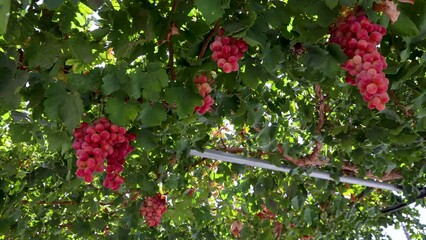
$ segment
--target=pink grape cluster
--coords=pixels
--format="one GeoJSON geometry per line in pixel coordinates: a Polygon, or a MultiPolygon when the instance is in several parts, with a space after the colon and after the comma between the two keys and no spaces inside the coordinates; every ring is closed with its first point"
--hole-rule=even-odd
{"type": "Polygon", "coordinates": [[[123,177],[119,175],[123,170],[126,156],[134,149],[130,144],[130,142],[135,140],[136,136],[133,134],[126,133],[126,129],[124,127],[120,127],[111,123],[107,118],[103,117],[95,121],[91,125],[86,122],[81,123],[79,128],[75,129],[73,134],[75,139],[73,147],[77,152],[78,159],[76,163],[78,168],[76,172],[77,177],[82,178],[87,182],[93,182],[93,174],[96,172],[102,172],[105,170],[104,161],[107,158],[106,177],[103,183],[104,187],[109,188],[115,191],[119,189],[120,186],[124,181],[123,177]]]}
{"type": "Polygon", "coordinates": [[[166,196],[162,195],[158,192],[155,196],[151,197],[147,197],[143,202],[140,208],[140,215],[144,217],[145,219],[146,224],[150,227],[154,227],[159,225],[163,214],[165,213],[167,209],[166,200],[166,196]]]}
{"type": "Polygon", "coordinates": [[[211,91],[211,87],[207,81],[207,77],[204,75],[200,75],[194,78],[194,80],[196,86],[199,91],[200,95],[204,98],[203,101],[203,105],[201,106],[196,106],[194,110],[199,113],[201,114],[205,114],[210,108],[214,103],[214,99],[210,96],[211,91]]]}
{"type": "Polygon", "coordinates": [[[223,36],[224,29],[220,29],[218,36],[215,37],[215,41],[210,44],[210,48],[213,52],[212,56],[212,60],[217,62],[218,67],[222,69],[226,73],[230,73],[234,71],[238,71],[239,67],[238,60],[242,58],[244,54],[248,49],[247,43],[242,39],[237,39],[233,37],[227,36],[223,36]]]}
{"type": "Polygon", "coordinates": [[[338,44],[349,58],[342,67],[347,71],[346,78],[346,82],[354,86],[357,86],[365,102],[367,102],[370,109],[385,110],[385,104],[390,100],[387,91],[389,82],[382,70],[388,67],[384,57],[377,51],[377,45],[381,42],[382,38],[386,33],[386,29],[379,25],[371,22],[362,10],[356,12],[356,14],[352,13],[341,21],[336,23],[330,30],[331,35],[330,42],[338,44]]]}

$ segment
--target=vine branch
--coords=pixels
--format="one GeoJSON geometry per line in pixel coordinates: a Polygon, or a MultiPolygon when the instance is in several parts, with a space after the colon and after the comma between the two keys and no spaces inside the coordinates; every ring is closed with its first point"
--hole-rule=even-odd
{"type": "MultiPolygon", "coordinates": [[[[323,161],[319,159],[319,154],[322,148],[321,142],[315,139],[315,145],[312,153],[300,159],[297,159],[290,156],[284,154],[284,150],[281,144],[278,147],[278,151],[283,155],[283,159],[292,163],[298,166],[306,167],[307,166],[323,166],[328,164],[328,161],[323,161]]],[[[317,101],[318,121],[316,130],[317,134],[320,134],[325,121],[326,102],[325,100],[326,98],[322,92],[320,85],[317,83],[315,83],[314,88],[315,94],[317,101]]]]}
{"type": "Polygon", "coordinates": [[[166,42],[168,43],[168,50],[169,54],[168,58],[168,62],[170,74],[170,77],[172,81],[176,80],[176,75],[174,67],[174,52],[172,38],[173,35],[178,35],[179,31],[174,21],[171,20],[171,15],[176,11],[177,5],[177,0],[172,1],[172,7],[167,17],[168,18],[169,26],[166,35],[164,39],[159,41],[157,44],[159,46],[166,42]]]}
{"type": "Polygon", "coordinates": [[[413,115],[413,113],[411,109],[407,106],[406,106],[400,102],[400,101],[393,90],[389,90],[389,92],[396,105],[400,107],[404,112],[404,115],[408,117],[414,116],[413,115]]]}
{"type": "Polygon", "coordinates": [[[211,39],[217,31],[219,27],[219,21],[218,19],[215,23],[214,27],[211,31],[208,36],[205,40],[203,44],[202,48],[198,56],[198,62],[200,62],[204,55],[206,51],[211,39]]]}

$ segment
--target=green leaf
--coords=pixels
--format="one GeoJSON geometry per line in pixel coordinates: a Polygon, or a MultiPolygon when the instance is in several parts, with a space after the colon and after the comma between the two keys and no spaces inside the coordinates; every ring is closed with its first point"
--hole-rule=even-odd
{"type": "Polygon", "coordinates": [[[157,137],[157,136],[152,133],[149,129],[142,129],[138,131],[137,131],[136,135],[137,137],[137,141],[136,141],[138,145],[139,146],[145,150],[150,150],[155,149],[158,145],[157,141],[156,143],[157,137]]]}
{"type": "Polygon", "coordinates": [[[169,104],[171,104],[176,103],[177,107],[177,113],[180,119],[188,116],[189,115],[194,113],[194,108],[197,106],[202,104],[202,99],[200,95],[195,93],[195,92],[185,88],[179,87],[172,87],[166,91],[166,99],[169,104]]]}
{"type": "Polygon", "coordinates": [[[25,56],[28,60],[30,66],[34,68],[39,67],[45,70],[50,69],[54,64],[63,54],[62,48],[64,44],[55,36],[49,33],[45,33],[40,39],[36,37],[34,39],[26,50],[25,52],[25,56]]]}
{"type": "Polygon", "coordinates": [[[68,40],[67,43],[71,53],[73,54],[73,59],[77,59],[81,61],[86,63],[90,63],[94,61],[96,56],[94,52],[96,45],[92,44],[84,38],[84,36],[77,35],[73,38],[68,40]]]}
{"type": "Polygon", "coordinates": [[[82,94],[89,92],[94,92],[100,88],[101,82],[99,74],[99,72],[95,70],[93,70],[88,74],[90,75],[85,76],[81,74],[67,74],[68,86],[70,89],[78,92],[82,94]]]}
{"type": "Polygon", "coordinates": [[[268,45],[264,50],[262,58],[263,62],[263,66],[265,67],[267,71],[272,72],[277,68],[278,68],[280,64],[284,61],[284,55],[281,49],[281,47],[276,45],[271,47],[268,43],[268,45]]]}
{"type": "Polygon", "coordinates": [[[71,136],[66,133],[66,132],[50,130],[46,130],[47,140],[49,144],[48,146],[51,151],[58,151],[62,153],[63,154],[68,151],[72,148],[72,140],[71,136]]]}
{"type": "Polygon", "coordinates": [[[328,77],[334,77],[337,75],[340,70],[340,68],[337,61],[330,55],[328,51],[317,46],[310,46],[306,47],[307,52],[301,58],[304,63],[307,67],[309,69],[314,69],[318,70],[328,77]]]}
{"type": "Polygon", "coordinates": [[[85,221],[81,218],[77,218],[72,224],[72,226],[71,230],[75,233],[80,236],[87,236],[92,233],[90,223],[85,221]]]}
{"type": "MultiPolygon", "coordinates": [[[[72,24],[76,25],[77,19],[76,21],[76,17],[78,9],[74,1],[66,1],[65,3],[61,5],[58,9],[55,9],[55,14],[59,21],[60,26],[62,31],[66,32],[70,32],[72,24]]],[[[62,1],[64,0],[60,0],[58,1],[62,1]]]]}
{"type": "Polygon", "coordinates": [[[158,99],[160,90],[168,85],[169,78],[166,72],[162,67],[160,63],[150,63],[147,67],[147,72],[144,78],[143,85],[142,83],[143,91],[143,97],[154,101],[158,99]]]}
{"type": "Polygon", "coordinates": [[[195,0],[195,4],[197,7],[202,13],[208,24],[212,23],[221,17],[225,12],[224,10],[229,8],[230,2],[230,0],[211,0],[207,1],[203,0],[195,0]]]}
{"type": "Polygon", "coordinates": [[[47,6],[50,9],[54,9],[60,6],[64,1],[65,0],[45,0],[44,2],[47,6]]]}
{"type": "Polygon", "coordinates": [[[108,115],[110,120],[116,124],[122,126],[124,126],[135,120],[138,117],[139,113],[139,104],[135,101],[131,100],[125,103],[124,99],[123,99],[116,97],[111,97],[113,98],[109,98],[107,104],[106,102],[105,111],[108,115]]]}
{"type": "Polygon", "coordinates": [[[415,23],[407,16],[402,12],[401,12],[400,16],[399,16],[397,21],[393,24],[389,24],[389,29],[395,33],[396,34],[402,36],[406,36],[411,37],[418,36],[419,32],[419,31],[415,23]]]}
{"type": "Polygon", "coordinates": [[[228,22],[225,22],[223,26],[227,34],[232,35],[234,35],[240,33],[249,28],[255,23],[257,16],[256,12],[252,11],[251,11],[246,14],[243,14],[235,16],[235,18],[228,22]]]}
{"type": "Polygon", "coordinates": [[[303,216],[305,223],[307,223],[308,225],[312,225],[314,221],[314,215],[313,211],[309,208],[306,208],[304,211],[304,218],[303,216]]]}
{"type": "Polygon", "coordinates": [[[11,1],[9,0],[3,0],[0,4],[0,35],[5,34],[7,29],[8,21],[10,13],[10,5],[11,1]]]}
{"type": "Polygon", "coordinates": [[[121,84],[119,78],[116,73],[107,73],[102,79],[103,83],[102,86],[102,90],[105,95],[108,95],[120,89],[121,88],[121,84]]]}
{"type": "Polygon", "coordinates": [[[139,120],[142,122],[143,126],[149,127],[156,126],[160,125],[167,117],[167,115],[166,111],[163,106],[159,103],[155,103],[152,105],[148,103],[145,103],[141,105],[142,109],[139,115],[139,120]]]}
{"type": "Polygon", "coordinates": [[[240,73],[240,77],[243,83],[247,86],[254,89],[255,88],[263,81],[267,79],[267,75],[262,67],[258,65],[247,64],[246,63],[244,72],[240,73]]]}
{"type": "Polygon", "coordinates": [[[11,225],[12,225],[12,221],[8,219],[2,219],[4,218],[0,219],[0,233],[5,234],[7,234],[9,230],[11,225]]]}
{"type": "Polygon", "coordinates": [[[297,195],[291,199],[291,203],[293,208],[297,211],[303,207],[304,199],[304,198],[298,195],[297,195]]]}
{"type": "Polygon", "coordinates": [[[58,82],[50,85],[45,94],[47,98],[44,102],[45,110],[46,115],[53,120],[62,120],[65,124],[69,131],[73,131],[80,121],[82,115],[84,111],[83,107],[83,103],[80,97],[80,94],[76,92],[66,92],[65,86],[62,82],[58,82]]]}
{"type": "Polygon", "coordinates": [[[0,108],[11,109],[15,109],[20,105],[21,99],[19,93],[21,89],[28,80],[28,72],[24,71],[18,71],[14,74],[12,70],[4,67],[0,67],[0,108]]]}
{"type": "Polygon", "coordinates": [[[327,6],[328,7],[331,9],[335,8],[338,4],[339,0],[325,0],[325,3],[327,6]]]}
{"type": "Polygon", "coordinates": [[[357,0],[338,0],[340,1],[340,5],[345,6],[352,7],[359,1],[357,0]]]}
{"type": "Polygon", "coordinates": [[[137,68],[136,70],[131,72],[129,75],[130,80],[128,82],[124,87],[124,89],[129,96],[130,97],[134,99],[137,99],[141,97],[142,89],[144,85],[144,81],[147,81],[146,77],[146,73],[142,72],[141,68],[137,68]]]}
{"type": "Polygon", "coordinates": [[[272,125],[262,129],[262,130],[259,134],[258,139],[259,137],[259,143],[261,147],[264,151],[271,151],[275,149],[277,142],[276,135],[277,137],[278,130],[278,126],[276,125],[272,125]]]}
{"type": "Polygon", "coordinates": [[[328,44],[326,48],[330,55],[340,63],[344,63],[348,58],[346,54],[345,54],[340,46],[336,44],[332,43],[333,44],[328,44]]]}
{"type": "Polygon", "coordinates": [[[30,142],[31,139],[33,134],[33,125],[29,123],[14,123],[9,126],[10,130],[11,138],[14,143],[25,142],[30,142]]]}

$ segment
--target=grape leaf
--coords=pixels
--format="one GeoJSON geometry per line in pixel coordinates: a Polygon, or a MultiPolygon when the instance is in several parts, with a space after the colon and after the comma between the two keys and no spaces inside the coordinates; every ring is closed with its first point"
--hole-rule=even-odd
{"type": "Polygon", "coordinates": [[[25,142],[30,142],[32,137],[33,131],[33,125],[29,123],[14,123],[9,126],[10,130],[11,138],[14,143],[25,142]]]}
{"type": "Polygon", "coordinates": [[[19,106],[21,99],[19,93],[20,90],[26,82],[28,78],[28,72],[24,71],[17,71],[14,77],[13,71],[9,69],[4,67],[0,67],[0,105],[2,108],[11,109],[17,108],[19,106]]]}
{"type": "Polygon", "coordinates": [[[284,60],[284,55],[282,51],[280,46],[271,46],[268,44],[269,45],[265,47],[262,58],[264,67],[267,71],[271,72],[279,66],[284,60]]]}
{"type": "Polygon", "coordinates": [[[153,101],[157,100],[159,97],[159,93],[161,89],[167,86],[168,86],[168,82],[169,78],[165,70],[162,68],[160,63],[152,63],[147,66],[147,72],[145,75],[144,80],[146,80],[142,82],[143,92],[143,97],[153,101]]]}
{"type": "Polygon", "coordinates": [[[308,208],[306,210],[305,208],[304,215],[304,220],[308,225],[312,225],[314,223],[316,216],[315,216],[316,214],[311,210],[313,209],[308,208]]]}
{"type": "Polygon", "coordinates": [[[207,1],[203,0],[195,0],[195,4],[197,7],[202,13],[208,24],[212,23],[221,17],[225,12],[224,10],[229,8],[230,2],[230,0],[211,0],[207,1]]]}
{"type": "Polygon", "coordinates": [[[143,72],[142,69],[138,68],[134,71],[129,74],[130,80],[125,84],[124,89],[128,94],[131,98],[137,99],[141,97],[141,92],[143,97],[149,100],[156,101],[160,97],[160,93],[162,89],[168,85],[168,81],[169,79],[166,71],[162,68],[160,63],[150,63],[147,67],[147,72],[143,72]]]}
{"type": "Polygon", "coordinates": [[[120,89],[121,85],[120,81],[116,74],[117,73],[107,73],[102,79],[103,83],[102,86],[102,90],[105,95],[108,95],[120,89]]]}
{"type": "Polygon", "coordinates": [[[83,103],[80,97],[80,94],[76,92],[67,92],[65,86],[62,82],[58,82],[50,85],[45,94],[47,98],[44,102],[45,112],[47,116],[53,120],[62,120],[65,124],[69,131],[74,130],[81,120],[81,116],[84,111],[83,107],[83,103]]]}
{"type": "Polygon", "coordinates": [[[129,80],[127,84],[123,87],[127,94],[132,98],[137,99],[141,97],[143,82],[145,79],[145,73],[139,68],[135,69],[137,70],[131,72],[129,75],[130,80],[129,80]]]}
{"type": "Polygon", "coordinates": [[[6,31],[8,23],[10,7],[10,0],[3,0],[1,4],[0,2],[0,34],[2,34],[6,33],[6,31]]]}
{"type": "Polygon", "coordinates": [[[39,39],[35,38],[31,45],[25,50],[25,55],[28,60],[30,67],[39,67],[42,69],[50,69],[53,65],[59,58],[59,57],[63,55],[62,50],[63,42],[62,42],[50,33],[46,33],[39,39]]]}
{"type": "Polygon", "coordinates": [[[263,68],[258,65],[246,64],[245,67],[245,71],[242,73],[240,73],[240,77],[243,83],[247,86],[251,88],[256,88],[263,79],[267,79],[267,75],[265,72],[263,68]]]}
{"type": "Polygon", "coordinates": [[[47,140],[49,144],[48,146],[51,151],[58,151],[62,153],[62,154],[68,151],[72,148],[72,140],[71,136],[66,133],[67,132],[52,130],[46,130],[47,140]]]}
{"type": "Polygon", "coordinates": [[[159,103],[155,103],[151,106],[149,103],[145,103],[141,105],[142,109],[139,115],[139,120],[142,122],[143,126],[149,127],[153,126],[157,126],[159,125],[167,118],[167,114],[163,106],[159,103]]]}
{"type": "Polygon", "coordinates": [[[397,34],[401,36],[412,36],[410,37],[418,36],[419,32],[418,28],[415,24],[408,16],[403,13],[401,13],[398,18],[398,20],[393,24],[389,24],[389,28],[397,34]]]}
{"type": "Polygon", "coordinates": [[[271,125],[270,127],[266,127],[262,129],[262,130],[259,134],[259,143],[263,150],[268,151],[273,151],[276,146],[276,138],[278,131],[278,126],[276,125],[271,125]]]}
{"type": "Polygon", "coordinates": [[[68,40],[67,44],[73,56],[72,58],[75,59],[79,60],[86,63],[90,63],[94,61],[96,56],[94,52],[93,51],[96,47],[96,45],[92,44],[84,38],[84,36],[77,35],[73,38],[68,40]]]}
{"type": "Polygon", "coordinates": [[[183,118],[194,112],[194,108],[199,105],[202,101],[202,99],[200,95],[188,89],[180,87],[175,87],[168,89],[166,92],[166,100],[167,100],[169,104],[176,103],[177,105],[177,113],[179,117],[179,118],[183,118]]]}
{"type": "Polygon", "coordinates": [[[47,6],[48,9],[54,9],[60,6],[64,1],[65,0],[45,0],[44,2],[47,6]]]}
{"type": "Polygon", "coordinates": [[[331,9],[332,9],[336,7],[338,3],[338,0],[325,0],[325,3],[327,6],[328,7],[331,9]]]}
{"type": "Polygon", "coordinates": [[[139,112],[138,102],[131,100],[127,102],[124,101],[124,100],[117,97],[111,97],[106,104],[105,108],[105,112],[109,115],[109,119],[116,124],[123,126],[124,126],[135,120],[138,116],[139,112]]]}
{"type": "Polygon", "coordinates": [[[90,72],[87,76],[80,74],[67,74],[68,84],[68,88],[72,90],[76,91],[82,94],[86,93],[90,91],[95,91],[100,88],[101,83],[100,76],[100,72],[95,69],[90,72]]]}

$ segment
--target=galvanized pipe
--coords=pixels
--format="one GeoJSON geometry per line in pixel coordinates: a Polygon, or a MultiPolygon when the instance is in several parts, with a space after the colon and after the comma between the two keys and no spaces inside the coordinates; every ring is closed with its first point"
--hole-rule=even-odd
{"type": "MultiPolygon", "coordinates": [[[[248,166],[257,167],[265,169],[282,172],[290,172],[292,168],[284,166],[277,166],[273,164],[266,161],[253,158],[247,158],[234,154],[226,153],[214,150],[206,150],[202,152],[195,150],[191,150],[190,153],[191,156],[195,156],[212,159],[233,163],[240,164],[248,166]]],[[[361,185],[374,188],[389,190],[393,191],[402,192],[402,188],[396,185],[391,184],[372,180],[346,176],[339,177],[339,181],[345,183],[361,185]]],[[[315,170],[309,173],[305,172],[303,175],[311,177],[333,181],[336,181],[329,175],[331,174],[324,172],[315,170]]]]}

